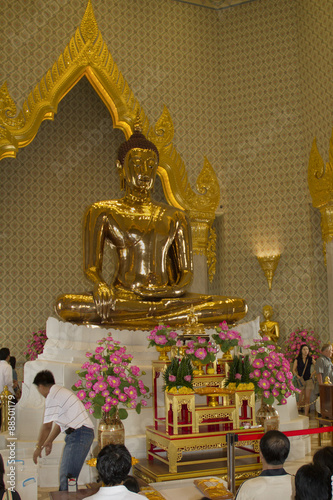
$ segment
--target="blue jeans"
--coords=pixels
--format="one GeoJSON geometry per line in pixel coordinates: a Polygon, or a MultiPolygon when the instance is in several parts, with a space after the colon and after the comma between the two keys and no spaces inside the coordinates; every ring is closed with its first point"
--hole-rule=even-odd
{"type": "Polygon", "coordinates": [[[83,426],[81,428],[77,429],[70,434],[66,435],[65,442],[66,443],[64,448],[60,468],[60,491],[64,491],[68,490],[68,476],[78,478],[94,438],[94,433],[93,429],[83,426]]]}

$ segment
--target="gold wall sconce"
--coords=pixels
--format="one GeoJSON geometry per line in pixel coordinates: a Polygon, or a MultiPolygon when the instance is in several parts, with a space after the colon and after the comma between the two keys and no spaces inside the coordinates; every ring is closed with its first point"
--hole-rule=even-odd
{"type": "Polygon", "coordinates": [[[266,277],[268,283],[269,289],[271,291],[273,278],[280,258],[280,254],[277,255],[269,256],[265,256],[261,257],[257,256],[257,258],[262,269],[266,277]]]}

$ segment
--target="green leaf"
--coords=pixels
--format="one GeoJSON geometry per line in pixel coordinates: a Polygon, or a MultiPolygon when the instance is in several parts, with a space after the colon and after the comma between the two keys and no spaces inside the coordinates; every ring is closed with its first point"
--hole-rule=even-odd
{"type": "Polygon", "coordinates": [[[128,417],[128,413],[126,409],[121,408],[120,410],[119,408],[118,414],[120,419],[123,420],[127,418],[128,417]]]}
{"type": "Polygon", "coordinates": [[[269,398],[264,398],[264,402],[267,404],[272,405],[274,402],[274,396],[271,394],[269,398]]]}
{"type": "Polygon", "coordinates": [[[136,410],[137,414],[140,414],[141,412],[141,404],[140,403],[136,406],[136,410]]]}
{"type": "Polygon", "coordinates": [[[97,394],[93,399],[94,403],[96,403],[96,404],[101,406],[104,405],[105,401],[105,398],[99,394],[97,394]]]}
{"type": "Polygon", "coordinates": [[[109,413],[110,417],[114,416],[116,414],[117,408],[116,406],[112,406],[109,413]]]}
{"type": "Polygon", "coordinates": [[[102,415],[102,413],[101,406],[97,405],[95,406],[94,407],[94,411],[93,415],[96,419],[100,419],[102,415]]]}
{"type": "Polygon", "coordinates": [[[73,392],[74,391],[78,391],[81,389],[79,388],[74,385],[73,384],[71,388],[73,392]]]}
{"type": "Polygon", "coordinates": [[[77,374],[78,372],[79,377],[84,378],[85,378],[85,375],[89,372],[85,371],[81,371],[83,372],[78,371],[77,374]]]}

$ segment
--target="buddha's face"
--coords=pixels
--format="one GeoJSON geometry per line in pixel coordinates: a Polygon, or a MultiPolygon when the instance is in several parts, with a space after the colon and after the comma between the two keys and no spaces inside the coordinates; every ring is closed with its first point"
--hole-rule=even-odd
{"type": "Polygon", "coordinates": [[[125,158],[123,170],[125,179],[128,186],[144,191],[148,191],[153,187],[155,180],[158,165],[156,152],[144,149],[136,148],[130,150],[127,154],[125,158]]]}
{"type": "Polygon", "coordinates": [[[272,312],[271,308],[265,307],[263,309],[263,315],[266,320],[269,320],[272,315],[272,312]]]}

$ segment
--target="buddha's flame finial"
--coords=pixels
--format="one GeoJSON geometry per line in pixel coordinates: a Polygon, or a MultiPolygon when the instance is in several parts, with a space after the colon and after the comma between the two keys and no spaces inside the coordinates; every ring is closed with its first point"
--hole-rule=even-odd
{"type": "Polygon", "coordinates": [[[136,118],[134,124],[133,130],[136,132],[138,132],[142,133],[142,125],[140,115],[140,110],[138,109],[136,114],[136,118]]]}

